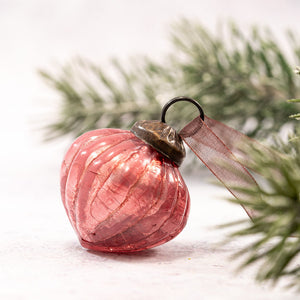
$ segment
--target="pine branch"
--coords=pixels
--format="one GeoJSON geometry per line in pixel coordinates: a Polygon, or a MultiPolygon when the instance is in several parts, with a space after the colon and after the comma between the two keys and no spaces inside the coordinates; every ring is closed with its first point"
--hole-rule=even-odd
{"type": "Polygon", "coordinates": [[[286,144],[277,139],[276,151],[283,154],[275,158],[262,150],[257,148],[252,148],[250,155],[253,159],[251,169],[261,174],[264,182],[258,191],[244,189],[252,199],[246,202],[232,199],[232,201],[246,206],[256,211],[257,215],[252,221],[240,223],[229,224],[228,226],[234,226],[239,225],[239,229],[231,234],[231,237],[243,236],[247,236],[251,235],[256,236],[256,240],[236,254],[235,257],[245,256],[241,269],[259,261],[261,265],[257,273],[257,280],[262,281],[271,281],[275,283],[282,277],[291,277],[291,285],[300,289],[300,266],[297,262],[297,257],[300,252],[300,139],[298,135],[300,131],[298,128],[294,137],[286,144]]]}
{"type": "MultiPolygon", "coordinates": [[[[61,107],[59,112],[58,119],[55,123],[48,125],[46,135],[49,140],[70,133],[77,136],[87,131],[103,127],[118,127],[129,128],[138,119],[143,118],[144,111],[151,119],[158,119],[159,115],[160,105],[154,96],[155,83],[151,80],[147,74],[143,74],[143,82],[138,82],[135,74],[127,73],[117,61],[112,62],[115,72],[118,73],[118,84],[109,76],[105,74],[101,68],[87,61],[78,59],[62,68],[59,76],[52,75],[48,72],[40,70],[40,75],[45,79],[47,83],[61,95],[61,107]],[[142,89],[145,96],[139,98],[138,94],[141,94],[142,89]]],[[[141,73],[146,70],[141,70],[141,73]]]]}
{"type": "MultiPolygon", "coordinates": [[[[216,34],[208,31],[205,27],[197,23],[184,20],[173,26],[171,37],[172,49],[169,55],[163,59],[163,63],[159,63],[147,58],[140,58],[130,64],[130,68],[126,68],[115,59],[111,64],[111,75],[100,66],[82,59],[75,60],[53,73],[44,70],[39,73],[53,89],[57,91],[61,99],[60,111],[57,120],[48,126],[47,139],[67,134],[77,136],[86,131],[101,127],[115,127],[128,128],[138,119],[159,119],[162,104],[174,96],[183,95],[196,98],[203,106],[207,115],[232,125],[237,129],[243,129],[246,122],[251,124],[246,133],[250,136],[263,137],[278,130],[287,122],[293,122],[287,118],[293,113],[294,106],[281,100],[300,97],[300,83],[294,79],[292,69],[288,66],[300,63],[300,46],[294,34],[289,32],[287,41],[293,60],[282,51],[270,30],[263,30],[253,27],[244,35],[236,24],[227,24],[222,31],[216,34]]],[[[170,113],[169,119],[179,128],[192,119],[193,113],[197,113],[192,106],[178,104],[170,113]]]]}
{"type": "MultiPolygon", "coordinates": [[[[245,206],[256,211],[256,217],[254,217],[253,222],[234,222],[230,224],[225,224],[221,227],[234,227],[239,226],[239,229],[234,232],[230,235],[231,238],[251,235],[256,237],[254,242],[237,252],[234,257],[244,256],[244,260],[240,267],[242,269],[254,263],[261,263],[260,267],[257,273],[257,280],[262,281],[271,281],[275,283],[283,277],[290,277],[290,282],[289,287],[293,287],[300,291],[300,267],[299,263],[300,243],[300,126],[295,126],[294,133],[286,144],[279,139],[275,139],[274,152],[267,152],[262,148],[252,146],[245,149],[251,158],[252,163],[249,167],[262,176],[262,183],[257,190],[243,188],[243,193],[248,195],[248,201],[233,199],[229,200],[245,206]]],[[[300,101],[299,99],[292,99],[287,102],[295,103],[300,101]]],[[[289,117],[297,119],[300,114],[294,114],[289,117]]],[[[295,72],[300,76],[299,67],[295,72]]]]}

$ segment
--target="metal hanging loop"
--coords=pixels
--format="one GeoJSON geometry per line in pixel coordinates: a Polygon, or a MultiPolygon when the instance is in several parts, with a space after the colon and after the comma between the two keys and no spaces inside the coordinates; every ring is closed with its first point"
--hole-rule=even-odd
{"type": "Polygon", "coordinates": [[[186,101],[191,103],[195,105],[198,109],[200,114],[200,118],[204,121],[204,112],[202,108],[199,103],[195,100],[191,98],[183,96],[179,96],[172,99],[167,102],[162,109],[161,118],[161,122],[166,123],[165,118],[166,113],[169,107],[175,103],[178,102],[182,101],[186,101]]]}

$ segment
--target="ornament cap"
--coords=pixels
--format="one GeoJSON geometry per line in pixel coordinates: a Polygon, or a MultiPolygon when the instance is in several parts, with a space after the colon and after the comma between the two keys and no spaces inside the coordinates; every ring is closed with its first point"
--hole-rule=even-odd
{"type": "Polygon", "coordinates": [[[131,130],[136,136],[151,146],[159,152],[167,157],[176,163],[176,165],[180,166],[186,154],[182,139],[181,138],[174,128],[162,122],[157,120],[153,120],[149,121],[144,119],[143,121],[139,121],[134,124],[131,130]]]}

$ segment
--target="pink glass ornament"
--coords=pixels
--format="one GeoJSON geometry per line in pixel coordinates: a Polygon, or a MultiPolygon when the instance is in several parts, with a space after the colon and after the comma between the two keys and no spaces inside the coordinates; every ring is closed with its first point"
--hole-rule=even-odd
{"type": "MultiPolygon", "coordinates": [[[[61,193],[64,206],[71,223],[78,236],[80,242],[83,247],[93,250],[105,252],[129,252],[140,251],[160,245],[172,239],[180,233],[186,224],[189,211],[189,193],[175,162],[155,149],[130,131],[115,129],[99,129],[84,134],[75,140],[65,156],[61,171],[61,193]]],[[[162,142],[158,142],[159,148],[162,142]]]]}

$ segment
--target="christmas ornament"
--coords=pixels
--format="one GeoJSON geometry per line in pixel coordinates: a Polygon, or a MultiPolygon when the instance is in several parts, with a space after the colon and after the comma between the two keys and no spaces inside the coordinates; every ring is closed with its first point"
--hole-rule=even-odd
{"type": "MultiPolygon", "coordinates": [[[[161,121],[137,121],[130,131],[118,129],[101,129],[88,132],[76,139],[66,154],[61,168],[61,192],[63,203],[70,221],[83,247],[93,250],[107,252],[129,252],[140,251],[160,245],[172,239],[180,233],[186,224],[189,212],[190,199],[187,187],[178,169],[185,156],[184,141],[226,187],[238,198],[243,198],[243,193],[231,187],[236,185],[243,186],[256,185],[255,180],[235,156],[233,152],[240,154],[237,142],[247,138],[243,134],[205,116],[201,107],[195,100],[185,97],[178,97],[169,101],[163,108],[161,121]],[[177,101],[188,101],[197,106],[200,115],[182,129],[179,134],[170,126],[165,123],[165,116],[168,108],[177,101]],[[226,145],[218,136],[229,137],[226,145]],[[224,163],[230,163],[232,170],[224,167],[224,163]]],[[[253,212],[246,210],[250,218],[253,212]]]]}

